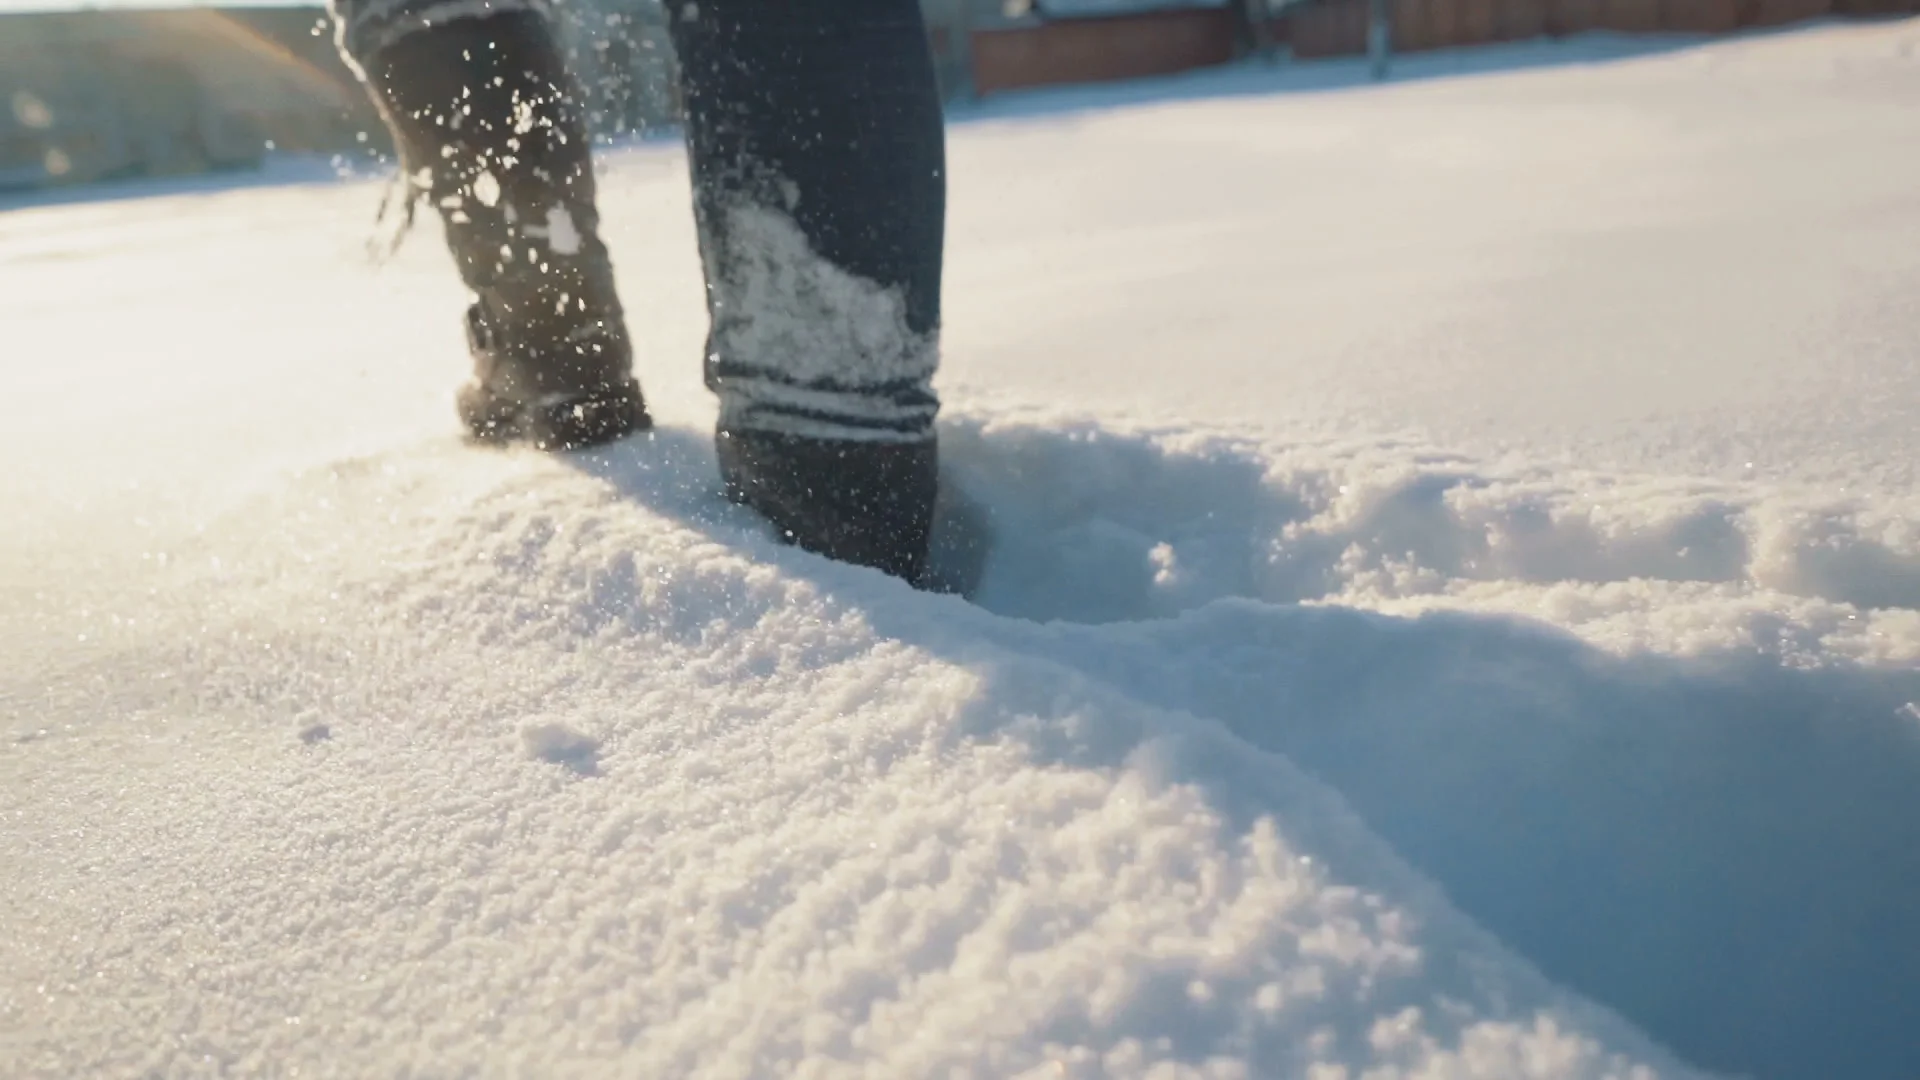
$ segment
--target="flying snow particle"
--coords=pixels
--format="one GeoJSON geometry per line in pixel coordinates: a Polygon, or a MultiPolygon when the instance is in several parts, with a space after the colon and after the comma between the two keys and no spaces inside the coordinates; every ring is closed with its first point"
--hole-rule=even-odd
{"type": "Polygon", "coordinates": [[[483,170],[472,182],[472,190],[475,197],[482,205],[490,208],[495,206],[500,199],[501,189],[498,181],[490,171],[483,170]]]}
{"type": "Polygon", "coordinates": [[[44,130],[52,127],[55,118],[51,109],[40,97],[23,90],[15,93],[12,98],[12,109],[15,117],[22,126],[36,130],[44,130]]]}

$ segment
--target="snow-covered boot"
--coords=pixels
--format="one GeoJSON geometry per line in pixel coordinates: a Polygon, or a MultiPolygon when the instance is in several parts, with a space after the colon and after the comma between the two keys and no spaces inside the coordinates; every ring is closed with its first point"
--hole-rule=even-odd
{"type": "Polygon", "coordinates": [[[485,439],[522,440],[547,449],[577,448],[605,442],[650,426],[644,399],[631,371],[632,355],[609,255],[599,233],[589,142],[568,72],[546,18],[531,10],[474,16],[464,14],[403,33],[363,60],[369,84],[396,138],[411,193],[429,199],[442,217],[449,246],[473,299],[467,314],[467,333],[476,376],[458,395],[459,412],[474,436],[485,439]]]}
{"type": "Polygon", "coordinates": [[[937,451],[933,438],[911,442],[881,442],[815,438],[749,429],[721,430],[715,441],[727,497],[754,509],[770,520],[791,543],[833,559],[876,568],[917,585],[924,577],[938,480],[937,451]]]}

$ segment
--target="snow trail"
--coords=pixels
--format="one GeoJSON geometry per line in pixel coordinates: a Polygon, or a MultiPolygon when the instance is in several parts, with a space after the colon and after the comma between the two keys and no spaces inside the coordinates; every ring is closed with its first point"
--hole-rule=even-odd
{"type": "MultiPolygon", "coordinates": [[[[1093,578],[1054,595],[1064,624],[1011,619],[777,546],[758,521],[717,499],[704,436],[670,427],[649,438],[566,459],[419,447],[321,466],[241,501],[177,551],[155,594],[198,601],[120,608],[125,627],[14,743],[24,778],[0,810],[32,809],[37,775],[63,775],[66,795],[121,793],[73,816],[70,840],[9,849],[46,934],[82,932],[78,949],[30,931],[10,958],[48,992],[13,1006],[27,1030],[62,1030],[68,1050],[134,1052],[85,1016],[86,984],[176,985],[123,1023],[188,1023],[214,1061],[234,1070],[322,1059],[345,1017],[386,1001],[401,1014],[355,1034],[361,1063],[466,1072],[508,1046],[565,1074],[613,1059],[639,1071],[923,1073],[953,1067],[1008,1076],[1050,1062],[1098,1076],[1163,1065],[1293,1076],[1316,1063],[1465,1075],[1620,1076],[1631,1060],[1680,1071],[1635,1034],[1532,972],[1612,1007],[1697,1062],[1776,1075],[1894,1075],[1909,1066],[1912,997],[1900,994],[1920,922],[1884,882],[1911,879],[1920,845],[1920,742],[1901,706],[1920,697],[1913,666],[1841,659],[1807,670],[1784,648],[1756,657],[1741,601],[1778,613],[1763,584],[1628,582],[1664,617],[1690,601],[1723,638],[1665,654],[1599,635],[1612,651],[1504,616],[1444,612],[1411,618],[1188,594],[1161,618],[1115,623],[1111,597],[1076,610],[1093,578]],[[60,899],[96,874],[141,876],[137,902],[72,908],[60,899]],[[113,809],[130,799],[168,806],[163,832],[113,809]]],[[[1313,483],[1227,438],[961,420],[949,426],[953,479],[993,537],[979,585],[1038,579],[1094,536],[1127,535],[1147,574],[1162,544],[1190,581],[1228,581],[1246,550],[1194,542],[1195,521],[1310,520],[1320,477],[1364,472],[1357,462],[1323,455],[1313,483]],[[1047,491],[1063,521],[1012,525],[1047,491]]],[[[48,1069],[176,1062],[177,1046],[138,1057],[49,1057],[48,1069]]],[[[1845,637],[1824,601],[1778,642],[1845,637]]],[[[1911,610],[1864,614],[1916,644],[1911,610]]],[[[1114,576],[1115,597],[1153,586],[1114,576]]]]}
{"type": "Polygon", "coordinates": [[[1801,517],[1733,488],[1655,497],[1628,478],[1606,484],[1619,504],[1483,474],[1457,458],[1369,449],[1347,456],[1259,454],[1226,440],[1118,435],[1086,425],[998,422],[968,429],[956,471],[999,504],[981,512],[1005,522],[981,589],[1025,614],[1085,622],[1148,619],[1102,626],[993,624],[987,634],[1021,655],[1049,657],[1141,701],[1220,723],[1253,745],[1276,752],[1332,786],[1398,853],[1444,888],[1450,900],[1558,981],[1618,1009],[1695,1061],[1754,1075],[1900,1075],[1920,1066],[1905,1034],[1920,1020],[1911,959],[1920,955],[1920,915],[1888,883],[1920,880],[1920,611],[1902,603],[1914,554],[1849,533],[1844,510],[1803,511],[1819,528],[1794,530],[1801,517]],[[1530,523],[1529,566],[1500,558],[1502,524],[1530,523]],[[1863,548],[1874,553],[1832,579],[1800,569],[1863,548]],[[1705,536],[1728,558],[1718,566],[1692,557],[1705,536]],[[1825,579],[1844,595],[1781,596],[1825,579]],[[1572,507],[1573,524],[1553,522],[1553,496],[1572,507]],[[1593,519],[1608,520],[1611,544],[1597,540],[1593,519]],[[1565,580],[1546,579],[1540,566],[1571,568],[1565,580]],[[1446,491],[1466,491],[1465,508],[1447,505],[1446,491]],[[1395,618],[1347,605],[1406,610],[1395,618]]]}

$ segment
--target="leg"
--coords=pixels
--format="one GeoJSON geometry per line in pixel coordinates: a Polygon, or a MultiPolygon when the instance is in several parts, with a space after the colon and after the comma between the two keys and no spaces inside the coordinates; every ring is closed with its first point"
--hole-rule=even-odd
{"type": "Polygon", "coordinates": [[[524,439],[551,449],[584,446],[618,437],[649,423],[638,386],[631,376],[631,351],[606,249],[600,238],[588,139],[568,74],[539,0],[497,0],[477,7],[462,0],[333,0],[342,51],[366,82],[400,148],[410,195],[424,195],[440,213],[456,265],[473,298],[466,321],[477,377],[460,395],[460,410],[475,436],[524,439]]]}
{"type": "Polygon", "coordinates": [[[771,0],[672,0],[667,4],[682,72],[700,234],[712,323],[706,360],[708,384],[720,396],[719,454],[730,495],[762,511],[795,542],[825,554],[915,579],[923,568],[937,475],[933,422],[939,405],[931,385],[937,364],[945,196],[943,119],[931,57],[917,0],[834,0],[833,4],[771,0]]]}

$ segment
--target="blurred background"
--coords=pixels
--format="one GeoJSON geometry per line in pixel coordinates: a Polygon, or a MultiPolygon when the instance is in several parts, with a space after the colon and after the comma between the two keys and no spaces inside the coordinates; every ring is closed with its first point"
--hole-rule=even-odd
{"type": "MultiPolygon", "coordinates": [[[[273,152],[329,156],[342,169],[380,160],[387,150],[381,125],[333,49],[331,28],[320,4],[153,6],[150,0],[63,8],[60,0],[0,0],[0,191],[86,183],[106,179],[256,168],[273,152]]],[[[1920,0],[925,0],[932,50],[949,100],[967,100],[1025,88],[1168,74],[1254,58],[1276,63],[1385,50],[1404,52],[1604,31],[1626,34],[1711,34],[1826,17],[1888,15],[1920,10],[1920,0]]],[[[573,0],[563,6],[567,40],[590,101],[595,133],[609,140],[671,130],[678,114],[672,59],[659,0],[573,0]]]]}

